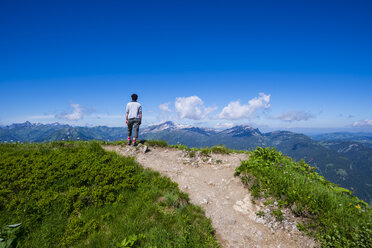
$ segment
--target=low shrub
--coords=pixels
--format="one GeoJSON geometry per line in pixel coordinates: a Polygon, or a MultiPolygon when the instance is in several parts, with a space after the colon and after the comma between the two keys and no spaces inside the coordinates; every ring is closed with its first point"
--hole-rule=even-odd
{"type": "Polygon", "coordinates": [[[225,154],[229,154],[230,152],[230,150],[224,146],[222,145],[216,145],[218,146],[213,146],[211,149],[212,152],[214,153],[225,154]]]}
{"type": "Polygon", "coordinates": [[[205,156],[209,156],[210,155],[212,151],[209,147],[204,147],[206,148],[201,148],[200,150],[201,154],[205,156]]]}
{"type": "Polygon", "coordinates": [[[189,151],[189,153],[188,153],[190,158],[196,157],[195,156],[195,151],[191,151],[193,150],[189,151]]]}
{"type": "Polygon", "coordinates": [[[168,147],[172,148],[175,148],[181,150],[189,150],[189,148],[185,145],[178,144],[176,145],[171,145],[168,147]]]}

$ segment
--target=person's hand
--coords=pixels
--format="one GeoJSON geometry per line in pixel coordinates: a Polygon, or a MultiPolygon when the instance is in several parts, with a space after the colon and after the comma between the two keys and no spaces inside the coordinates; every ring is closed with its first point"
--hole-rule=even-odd
{"type": "Polygon", "coordinates": [[[142,121],[140,118],[139,125],[141,125],[141,121],[142,121]]]}
{"type": "Polygon", "coordinates": [[[128,120],[126,120],[126,125],[128,125],[128,120]]]}

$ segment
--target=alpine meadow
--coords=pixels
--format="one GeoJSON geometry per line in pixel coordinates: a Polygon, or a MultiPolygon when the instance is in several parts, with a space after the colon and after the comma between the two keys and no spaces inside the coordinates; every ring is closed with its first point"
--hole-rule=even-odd
{"type": "Polygon", "coordinates": [[[2,0],[0,7],[0,248],[251,248],[372,248],[372,0],[280,0],[255,1],[251,0],[159,0],[126,1],[118,0],[70,1],[26,0],[10,1],[2,0]]]}

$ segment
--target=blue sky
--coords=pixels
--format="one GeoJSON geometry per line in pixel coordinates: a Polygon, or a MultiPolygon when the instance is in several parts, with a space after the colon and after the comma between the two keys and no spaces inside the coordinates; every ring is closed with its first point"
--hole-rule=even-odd
{"type": "Polygon", "coordinates": [[[74,125],[93,125],[124,126],[124,108],[133,92],[138,93],[144,112],[143,124],[147,125],[171,119],[178,123],[221,128],[241,124],[247,124],[264,130],[283,129],[306,131],[372,131],[372,31],[372,1],[6,1],[0,0],[0,107],[0,125],[27,121],[44,123],[59,122],[74,125]]]}

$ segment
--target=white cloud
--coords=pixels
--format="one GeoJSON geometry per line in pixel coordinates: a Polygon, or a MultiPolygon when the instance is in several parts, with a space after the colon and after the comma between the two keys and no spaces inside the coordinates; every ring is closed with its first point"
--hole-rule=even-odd
{"type": "Polygon", "coordinates": [[[233,101],[231,102],[225,107],[223,109],[216,117],[218,119],[229,119],[233,120],[242,119],[248,119],[253,117],[254,113],[258,110],[263,108],[266,109],[270,108],[270,98],[271,94],[267,95],[263,93],[259,93],[259,97],[256,97],[248,101],[248,104],[244,105],[241,105],[239,101],[233,101]]]}
{"type": "Polygon", "coordinates": [[[158,120],[162,122],[167,121],[171,121],[173,120],[173,116],[172,112],[173,112],[169,107],[171,103],[172,102],[165,102],[167,103],[163,103],[158,106],[160,110],[160,112],[157,117],[158,120]]]}
{"type": "Polygon", "coordinates": [[[170,106],[171,102],[167,102],[159,105],[159,109],[164,112],[172,112],[171,108],[170,110],[169,108],[169,104],[170,106]]]}
{"type": "Polygon", "coordinates": [[[277,119],[288,122],[299,121],[307,120],[310,119],[315,117],[310,113],[305,112],[301,111],[296,112],[292,111],[289,111],[277,116],[272,117],[272,119],[277,119]]]}
{"type": "Polygon", "coordinates": [[[372,126],[372,120],[369,120],[365,119],[367,120],[362,120],[354,122],[353,126],[356,127],[365,127],[372,126]]]}
{"type": "Polygon", "coordinates": [[[62,113],[56,116],[58,118],[69,120],[71,120],[75,121],[80,120],[84,117],[83,108],[81,105],[77,104],[71,104],[71,108],[72,106],[74,110],[73,112],[69,114],[65,113],[62,113]]]}
{"type": "Polygon", "coordinates": [[[232,122],[226,122],[224,123],[217,123],[214,127],[214,128],[221,129],[226,129],[234,127],[236,125],[232,122]]]}
{"type": "Polygon", "coordinates": [[[188,97],[180,97],[176,98],[175,105],[176,112],[177,112],[180,119],[185,119],[185,118],[189,119],[198,120],[203,119],[209,114],[215,110],[217,108],[210,107],[206,107],[204,106],[204,102],[197,96],[192,96],[188,97]]]}

